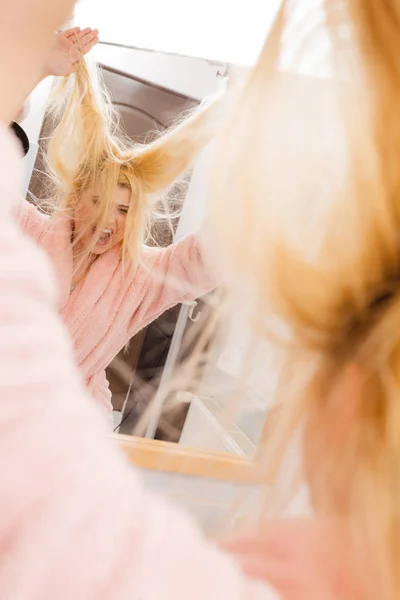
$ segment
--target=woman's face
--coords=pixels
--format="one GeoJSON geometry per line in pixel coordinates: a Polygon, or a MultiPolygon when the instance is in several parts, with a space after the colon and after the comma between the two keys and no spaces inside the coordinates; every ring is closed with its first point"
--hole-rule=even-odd
{"type": "Polygon", "coordinates": [[[117,186],[115,192],[111,209],[104,226],[100,229],[96,224],[96,210],[99,200],[99,192],[96,187],[90,188],[82,194],[75,208],[74,223],[74,236],[78,243],[78,247],[85,248],[91,245],[91,252],[96,255],[101,255],[115,246],[122,243],[124,235],[125,225],[128,210],[130,203],[131,192],[128,187],[117,186]]]}

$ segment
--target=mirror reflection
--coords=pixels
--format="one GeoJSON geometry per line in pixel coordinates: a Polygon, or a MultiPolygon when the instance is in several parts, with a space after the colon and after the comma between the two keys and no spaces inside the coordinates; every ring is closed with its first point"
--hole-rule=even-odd
{"type": "Polygon", "coordinates": [[[60,287],[59,310],[73,343],[76,358],[87,388],[109,422],[109,430],[207,449],[251,456],[261,436],[268,408],[257,403],[256,392],[249,390],[246,414],[230,414],[227,398],[232,396],[240,370],[228,356],[226,347],[240,349],[240,336],[228,334],[226,325],[211,337],[215,364],[202,369],[199,391],[182,393],[179,384],[169,391],[176,371],[194,348],[207,322],[207,302],[223,280],[215,265],[214,249],[201,238],[211,137],[209,124],[220,118],[219,101],[232,65],[99,43],[98,30],[73,28],[55,35],[54,63],[48,67],[53,79],[45,78],[32,95],[29,108],[25,107],[18,119],[29,136],[30,148],[25,160],[27,196],[19,211],[22,228],[39,243],[52,261],[60,287]],[[201,126],[203,136],[192,135],[201,126]]]}

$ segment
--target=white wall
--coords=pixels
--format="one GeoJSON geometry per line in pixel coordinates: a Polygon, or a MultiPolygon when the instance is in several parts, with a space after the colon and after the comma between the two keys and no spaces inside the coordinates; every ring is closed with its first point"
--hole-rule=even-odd
{"type": "Polygon", "coordinates": [[[203,0],[199,2],[189,2],[185,0],[148,0],[139,4],[130,0],[80,0],[75,9],[76,24],[83,27],[89,25],[100,29],[100,38],[108,41],[180,54],[239,64],[253,64],[262,46],[264,40],[282,0],[203,0]]]}
{"type": "Polygon", "coordinates": [[[206,212],[206,200],[208,192],[209,168],[209,163],[212,152],[212,147],[207,147],[197,161],[193,170],[191,181],[188,189],[183,212],[176,233],[176,240],[181,239],[190,233],[197,231],[202,224],[204,220],[206,212]]]}
{"type": "Polygon", "coordinates": [[[27,155],[24,159],[25,173],[22,190],[23,195],[26,195],[33,170],[38,150],[39,138],[48,98],[52,83],[52,78],[50,77],[40,83],[33,91],[27,102],[27,113],[25,117],[20,123],[29,138],[30,144],[30,149],[27,155]]]}
{"type": "Polygon", "coordinates": [[[46,106],[53,79],[52,76],[44,80],[34,89],[27,102],[28,104],[28,113],[21,123],[21,125],[26,132],[30,141],[36,142],[38,141],[46,106]]]}

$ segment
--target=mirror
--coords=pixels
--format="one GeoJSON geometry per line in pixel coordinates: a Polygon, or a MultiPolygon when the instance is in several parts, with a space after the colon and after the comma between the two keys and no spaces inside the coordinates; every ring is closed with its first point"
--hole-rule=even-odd
{"type": "MultiPolygon", "coordinates": [[[[77,359],[91,392],[99,359],[104,364],[112,398],[114,432],[127,436],[141,435],[147,438],[212,452],[232,453],[238,456],[251,456],[254,452],[265,418],[264,409],[257,413],[259,421],[253,431],[249,420],[246,433],[242,423],[229,420],[227,407],[222,404],[234,384],[235,374],[224,372],[224,365],[204,374],[207,390],[215,381],[220,389],[218,397],[210,395],[186,395],[183,401],[171,409],[171,403],[165,403],[164,388],[182,360],[182,339],[200,326],[198,321],[205,318],[205,300],[201,298],[185,303],[176,303],[160,315],[156,315],[128,339],[121,338],[109,349],[101,339],[114,336],[113,327],[119,332],[121,312],[127,320],[126,305],[130,302],[132,315],[135,311],[134,298],[119,306],[108,324],[101,321],[113,307],[108,305],[105,290],[95,291],[84,283],[71,290],[66,288],[66,282],[71,275],[70,253],[65,258],[52,251],[64,235],[63,244],[70,245],[64,231],[55,231],[53,239],[42,225],[38,234],[30,224],[24,225],[50,255],[62,288],[60,312],[71,334],[77,354],[77,359]],[[103,312],[98,312],[100,303],[104,303],[103,312]],[[109,360],[100,355],[109,352],[109,360]],[[145,413],[147,422],[140,425],[145,413]]],[[[124,132],[135,142],[143,143],[152,138],[154,131],[160,132],[183,113],[196,108],[203,99],[215,93],[225,82],[226,76],[233,67],[224,63],[117,46],[102,43],[92,51],[91,61],[97,62],[114,107],[118,112],[124,132]]],[[[44,156],[54,125],[46,113],[46,105],[53,82],[45,81],[33,92],[29,114],[22,123],[31,141],[30,151],[25,160],[27,189],[29,184],[28,202],[37,204],[35,211],[41,210],[40,200],[46,198],[48,178],[44,156]]],[[[174,240],[167,222],[156,221],[152,233],[154,245],[165,247],[184,239],[200,227],[204,216],[208,155],[207,150],[199,156],[179,192],[184,201],[180,216],[173,221],[174,240]]],[[[222,338],[215,352],[222,353],[222,338]]],[[[105,261],[102,270],[113,269],[105,261]]],[[[128,292],[134,296],[134,289],[128,292]]]]}
{"type": "MultiPolygon", "coordinates": [[[[97,285],[89,285],[88,278],[71,287],[71,256],[53,252],[55,242],[70,245],[72,232],[58,231],[52,239],[42,227],[35,237],[51,255],[61,287],[60,311],[73,340],[78,362],[91,393],[106,382],[101,377],[105,367],[112,398],[114,432],[126,437],[119,438],[128,456],[135,447],[135,455],[145,468],[152,468],[148,458],[158,456],[158,447],[182,468],[180,448],[195,448],[200,454],[191,454],[194,464],[215,465],[215,456],[225,456],[227,470],[235,463],[239,479],[251,468],[251,460],[261,439],[267,434],[273,412],[274,396],[280,356],[264,342],[253,352],[247,369],[246,386],[240,390],[244,401],[239,410],[232,412],[232,400],[248,357],[247,329],[240,314],[218,327],[209,350],[213,358],[202,373],[199,392],[182,395],[173,407],[165,399],[170,379],[188,351],[182,341],[188,335],[201,331],[205,316],[205,298],[197,297],[195,301],[163,303],[160,310],[149,311],[135,327],[128,327],[134,317],[140,316],[145,300],[137,301],[135,286],[118,288],[120,280],[108,295],[107,287],[113,278],[115,264],[104,255],[93,266],[101,265],[97,285]],[[131,444],[129,438],[138,434],[147,438],[143,461],[135,439],[131,444]],[[226,455],[241,457],[244,462],[227,460],[226,455]],[[170,444],[178,444],[179,450],[171,450],[170,444]],[[125,335],[128,328],[132,335],[125,335]]],[[[126,135],[135,142],[144,143],[152,138],[152,132],[165,130],[170,123],[184,112],[194,108],[206,97],[218,90],[230,72],[245,70],[233,64],[125,46],[114,41],[100,44],[92,52],[92,60],[97,61],[126,135]]],[[[152,231],[155,247],[167,247],[184,239],[200,227],[204,214],[209,154],[207,148],[197,159],[179,192],[185,197],[179,218],[174,220],[174,236],[165,221],[157,223],[152,231]]],[[[46,115],[46,104],[52,83],[46,80],[35,91],[31,100],[31,111],[23,123],[31,141],[31,148],[26,160],[26,189],[29,181],[29,201],[45,197],[46,177],[43,155],[53,127],[46,115]]],[[[309,95],[320,99],[321,119],[326,108],[322,79],[294,76],[289,81],[298,91],[307,88],[303,108],[310,110],[309,95]]],[[[141,279],[141,286],[150,285],[152,273],[141,279]]],[[[318,111],[313,106],[313,120],[318,111]]],[[[299,94],[293,95],[299,103],[299,94]]]]}

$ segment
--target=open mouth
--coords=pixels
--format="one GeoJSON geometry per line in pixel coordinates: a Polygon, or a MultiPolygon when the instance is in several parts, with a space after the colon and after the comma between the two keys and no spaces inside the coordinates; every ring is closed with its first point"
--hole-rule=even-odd
{"type": "Polygon", "coordinates": [[[96,246],[99,246],[103,247],[107,245],[110,241],[112,236],[112,230],[108,229],[104,229],[101,236],[98,240],[96,244],[96,246]]]}

